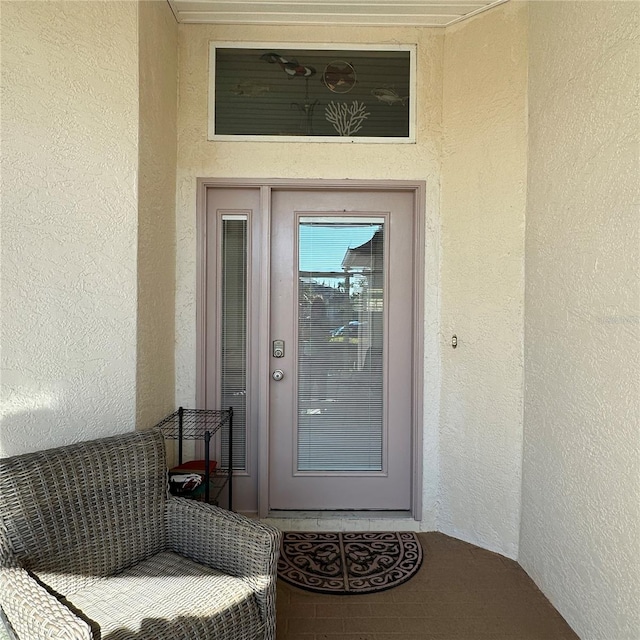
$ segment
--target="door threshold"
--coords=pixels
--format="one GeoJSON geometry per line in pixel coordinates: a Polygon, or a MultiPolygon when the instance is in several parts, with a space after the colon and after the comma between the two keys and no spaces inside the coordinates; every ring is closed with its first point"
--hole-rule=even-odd
{"type": "Polygon", "coordinates": [[[399,520],[403,519],[414,520],[410,511],[402,511],[362,510],[354,511],[356,510],[270,510],[267,518],[288,519],[340,519],[369,520],[392,519],[399,520]]]}

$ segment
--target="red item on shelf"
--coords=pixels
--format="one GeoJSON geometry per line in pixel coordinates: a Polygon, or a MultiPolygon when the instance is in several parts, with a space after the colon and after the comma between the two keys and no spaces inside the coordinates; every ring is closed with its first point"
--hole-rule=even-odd
{"type": "MultiPolygon", "coordinates": [[[[186,472],[188,471],[205,474],[205,460],[192,460],[171,468],[171,473],[178,472],[186,472]]],[[[217,460],[209,460],[209,474],[213,475],[217,466],[217,460]]]]}

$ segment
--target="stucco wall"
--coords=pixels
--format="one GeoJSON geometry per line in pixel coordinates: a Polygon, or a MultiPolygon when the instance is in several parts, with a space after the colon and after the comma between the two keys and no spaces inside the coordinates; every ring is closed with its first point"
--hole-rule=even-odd
{"type": "Polygon", "coordinates": [[[426,460],[424,494],[426,527],[435,528],[435,506],[437,490],[437,422],[439,379],[437,327],[439,321],[438,304],[439,195],[441,127],[442,49],[443,36],[440,30],[399,28],[275,27],[243,26],[181,25],[179,29],[179,75],[177,221],[177,281],[176,350],[177,403],[193,407],[195,400],[196,345],[195,285],[196,277],[196,177],[235,177],[417,179],[427,180],[427,291],[426,302],[427,364],[425,409],[426,425],[424,442],[426,460]],[[418,43],[417,144],[338,144],[223,142],[207,142],[208,45],[211,40],[256,42],[391,43],[418,43]]]}
{"type": "Polygon", "coordinates": [[[137,398],[136,421],[138,429],[152,426],[175,408],[175,343],[175,198],[177,143],[176,125],[177,111],[177,83],[178,25],[166,0],[150,1],[139,2],[139,113],[138,264],[137,377],[137,398]]]}
{"type": "Polygon", "coordinates": [[[133,429],[135,416],[136,284],[138,121],[137,5],[129,2],[3,2],[1,15],[2,91],[1,133],[2,137],[2,277],[0,335],[2,366],[2,429],[0,433],[0,455],[9,455],[133,429]]]}
{"type": "Polygon", "coordinates": [[[533,2],[530,9],[529,116],[530,145],[526,239],[525,422],[521,564],[583,639],[636,640],[640,637],[640,407],[640,250],[638,114],[639,63],[638,3],[621,2],[533,2]]]}
{"type": "Polygon", "coordinates": [[[524,216],[526,204],[526,150],[527,6],[522,3],[508,3],[446,31],[444,58],[442,196],[442,385],[440,455],[441,496],[439,528],[443,532],[515,558],[517,554],[519,531],[522,433],[524,269],[524,216]],[[458,348],[451,348],[451,335],[457,334],[458,348]]]}

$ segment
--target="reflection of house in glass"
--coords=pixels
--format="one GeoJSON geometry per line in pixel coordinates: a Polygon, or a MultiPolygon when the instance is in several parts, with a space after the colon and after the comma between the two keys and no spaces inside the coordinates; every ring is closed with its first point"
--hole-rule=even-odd
{"type": "Polygon", "coordinates": [[[384,235],[382,225],[371,239],[359,246],[347,249],[341,265],[345,273],[345,289],[353,292],[354,303],[353,307],[358,315],[358,343],[357,369],[382,366],[384,290],[384,235]]]}
{"type": "Polygon", "coordinates": [[[367,297],[362,299],[362,304],[366,304],[368,309],[382,310],[384,269],[384,262],[383,248],[384,240],[382,227],[380,227],[369,241],[357,247],[347,249],[342,262],[342,267],[345,271],[346,277],[346,288],[348,289],[354,274],[366,276],[366,283],[367,297]]]}

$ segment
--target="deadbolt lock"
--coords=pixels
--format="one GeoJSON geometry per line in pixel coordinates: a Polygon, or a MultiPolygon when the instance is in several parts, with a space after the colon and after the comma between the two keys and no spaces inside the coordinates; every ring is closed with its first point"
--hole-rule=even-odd
{"type": "Polygon", "coordinates": [[[274,340],[272,344],[272,354],[274,358],[280,358],[284,357],[284,340],[274,340]]]}

